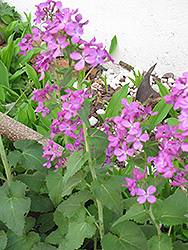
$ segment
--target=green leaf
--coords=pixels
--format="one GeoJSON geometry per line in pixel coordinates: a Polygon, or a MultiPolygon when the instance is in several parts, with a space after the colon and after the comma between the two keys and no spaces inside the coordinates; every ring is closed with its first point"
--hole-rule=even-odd
{"type": "Polygon", "coordinates": [[[26,70],[21,69],[19,70],[17,70],[14,74],[9,77],[9,82],[11,83],[12,82],[22,75],[25,71],[26,70]]]}
{"type": "Polygon", "coordinates": [[[61,233],[59,229],[55,229],[57,230],[53,231],[46,237],[45,242],[48,243],[55,245],[59,245],[62,241],[62,240],[64,237],[61,233]]]}
{"type": "Polygon", "coordinates": [[[30,210],[36,212],[42,212],[40,213],[46,212],[46,213],[53,210],[54,208],[54,207],[51,201],[47,195],[40,195],[37,193],[31,192],[31,191],[27,194],[31,199],[31,206],[30,210]]]}
{"type": "MultiPolygon", "coordinates": [[[[162,97],[163,97],[170,94],[170,91],[161,83],[157,81],[156,82],[159,88],[160,94],[162,97]]],[[[172,107],[169,112],[172,117],[177,117],[177,112],[172,108],[174,107],[172,107]]]]}
{"type": "Polygon", "coordinates": [[[20,157],[19,161],[25,169],[36,169],[40,171],[40,172],[44,172],[44,168],[43,165],[46,159],[42,158],[43,152],[42,145],[34,141],[29,140],[25,139],[27,140],[20,140],[15,142],[14,145],[16,148],[21,150],[22,151],[22,155],[20,157]]]}
{"type": "Polygon", "coordinates": [[[60,233],[63,235],[67,234],[68,230],[68,218],[63,215],[63,213],[62,213],[57,210],[56,210],[54,214],[54,220],[57,226],[58,226],[58,230],[60,230],[60,233]]]}
{"type": "Polygon", "coordinates": [[[6,249],[7,250],[30,250],[34,245],[36,243],[40,241],[40,235],[34,232],[30,232],[26,235],[19,237],[9,230],[8,231],[7,233],[8,237],[8,243],[6,249]]]}
{"type": "Polygon", "coordinates": [[[48,213],[46,214],[42,214],[38,217],[37,222],[38,224],[42,224],[41,225],[39,229],[39,232],[43,233],[47,232],[55,226],[55,224],[53,220],[53,213],[48,213]]]}
{"type": "Polygon", "coordinates": [[[111,41],[111,44],[109,50],[109,51],[110,56],[113,52],[114,54],[115,49],[116,51],[117,43],[117,39],[116,34],[111,41]]]}
{"type": "Polygon", "coordinates": [[[36,120],[36,115],[33,108],[32,108],[31,104],[28,104],[27,106],[28,108],[27,113],[28,111],[29,120],[30,118],[31,122],[35,122],[36,120]]]}
{"type": "Polygon", "coordinates": [[[113,225],[114,226],[124,221],[129,220],[133,220],[139,223],[145,223],[148,219],[149,221],[149,216],[147,211],[143,206],[138,203],[136,204],[135,204],[127,211],[125,215],[121,216],[113,225]]]}
{"type": "Polygon", "coordinates": [[[159,176],[156,178],[152,176],[148,176],[148,179],[147,180],[149,185],[152,185],[156,187],[156,193],[161,193],[161,192],[164,187],[166,183],[166,179],[164,177],[160,176],[159,176]]]}
{"type": "Polygon", "coordinates": [[[105,234],[102,240],[102,246],[104,250],[112,250],[116,249],[121,250],[148,250],[146,238],[143,233],[141,229],[133,222],[127,221],[125,221],[113,227],[112,226],[111,233],[105,234]]]}
{"type": "Polygon", "coordinates": [[[4,90],[2,86],[0,86],[0,100],[4,102],[5,102],[5,94],[4,90]]]}
{"type": "Polygon", "coordinates": [[[43,173],[37,171],[33,174],[26,174],[18,175],[13,178],[16,180],[18,180],[25,183],[30,189],[36,192],[40,192],[47,191],[46,183],[45,181],[46,175],[43,173]]]}
{"type": "Polygon", "coordinates": [[[63,189],[63,179],[62,172],[63,171],[59,170],[58,171],[54,173],[54,171],[49,172],[46,178],[47,187],[49,191],[49,196],[51,200],[55,206],[59,205],[59,204],[62,200],[62,196],[61,196],[63,189]]]}
{"type": "Polygon", "coordinates": [[[165,118],[169,112],[171,108],[171,105],[166,104],[164,101],[164,99],[162,99],[155,107],[154,106],[153,113],[157,111],[158,111],[158,114],[153,116],[149,116],[151,117],[145,122],[145,125],[149,125],[150,126],[149,129],[151,130],[165,118]]]}
{"type": "Polygon", "coordinates": [[[17,163],[18,163],[21,156],[22,155],[20,151],[16,150],[12,151],[11,150],[8,154],[7,158],[9,162],[10,165],[16,167],[17,163]]]}
{"type": "Polygon", "coordinates": [[[117,111],[121,109],[124,106],[121,104],[120,103],[122,99],[127,97],[127,93],[129,85],[130,84],[127,84],[122,87],[121,88],[121,89],[116,92],[111,99],[109,104],[106,110],[106,112],[104,116],[104,119],[117,116],[117,111]]]}
{"type": "Polygon", "coordinates": [[[172,117],[170,118],[169,118],[166,120],[168,124],[170,127],[174,126],[178,126],[180,122],[179,122],[177,118],[173,117],[172,117]]]}
{"type": "Polygon", "coordinates": [[[18,23],[18,21],[12,21],[6,28],[7,34],[7,38],[10,36],[16,27],[18,23]]]}
{"type": "Polygon", "coordinates": [[[80,210],[84,210],[84,203],[90,199],[92,198],[92,196],[90,192],[86,190],[84,190],[77,192],[72,195],[66,200],[61,203],[58,207],[57,209],[69,218],[73,217],[75,213],[76,213],[80,210]]]}
{"type": "Polygon", "coordinates": [[[89,132],[90,136],[87,137],[87,140],[90,145],[95,147],[96,148],[102,148],[106,149],[107,145],[108,147],[109,142],[107,138],[108,138],[108,135],[105,133],[99,130],[95,129],[90,129],[89,132]]]}
{"type": "Polygon", "coordinates": [[[178,190],[172,195],[167,198],[167,199],[163,202],[167,204],[170,203],[170,204],[173,203],[175,205],[180,207],[185,213],[188,212],[188,199],[187,194],[180,189],[178,190]]]}
{"type": "MultiPolygon", "coordinates": [[[[14,100],[17,100],[19,97],[19,95],[14,91],[8,87],[4,86],[6,85],[1,85],[3,89],[4,89],[9,93],[7,94],[12,95],[10,96],[14,98],[14,100]]],[[[1,80],[0,79],[0,81],[1,81],[1,80]]]]}
{"type": "Polygon", "coordinates": [[[69,224],[69,230],[67,235],[66,236],[67,243],[66,245],[66,249],[78,249],[82,244],[85,238],[90,238],[95,234],[96,228],[94,224],[95,218],[92,216],[89,217],[84,217],[86,218],[81,217],[77,219],[72,219],[69,224]]]}
{"type": "Polygon", "coordinates": [[[4,87],[10,88],[9,81],[8,72],[7,68],[1,60],[0,61],[0,76],[1,74],[0,81],[0,85],[2,86],[6,86],[4,87]]]}
{"type": "Polygon", "coordinates": [[[41,48],[35,48],[30,51],[27,51],[26,56],[20,54],[20,56],[17,61],[17,67],[14,69],[16,69],[20,68],[20,64],[23,65],[27,64],[25,63],[31,62],[29,61],[43,49],[41,48]]]}
{"type": "Polygon", "coordinates": [[[23,233],[24,235],[27,234],[35,225],[35,220],[36,222],[35,218],[31,217],[26,217],[25,220],[25,224],[23,232],[25,233],[23,233]]]}
{"type": "Polygon", "coordinates": [[[157,235],[157,230],[155,226],[154,225],[150,225],[144,224],[146,225],[139,225],[139,226],[143,232],[147,239],[150,239],[152,236],[157,235]]]}
{"type": "Polygon", "coordinates": [[[159,149],[158,145],[154,142],[149,140],[150,141],[147,141],[144,145],[143,149],[146,153],[147,155],[148,156],[146,157],[151,156],[155,157],[158,156],[159,149]]]}
{"type": "Polygon", "coordinates": [[[7,68],[8,72],[9,71],[13,55],[14,51],[14,48],[15,44],[13,40],[7,47],[6,45],[6,49],[2,52],[1,57],[1,59],[4,64],[7,68]]]}
{"type": "MultiPolygon", "coordinates": [[[[64,74],[63,79],[61,82],[60,87],[63,86],[65,87],[71,80],[72,79],[72,75],[74,67],[71,67],[67,69],[65,73],[62,73],[64,74]]],[[[63,74],[60,72],[62,71],[55,71],[59,74],[63,74]]]]}
{"type": "Polygon", "coordinates": [[[91,183],[91,190],[96,198],[100,201],[100,202],[111,210],[120,215],[122,215],[123,210],[122,207],[122,198],[120,184],[114,177],[115,176],[109,176],[105,175],[105,177],[100,182],[96,180],[91,183]]]}
{"type": "Polygon", "coordinates": [[[30,206],[30,199],[27,197],[25,197],[26,184],[20,182],[20,183],[16,181],[16,182],[11,183],[10,187],[9,185],[8,187],[6,183],[1,187],[0,188],[0,220],[1,220],[5,223],[7,227],[13,231],[16,235],[21,236],[22,234],[25,222],[24,218],[25,212],[26,214],[29,210],[30,206]]]}
{"type": "Polygon", "coordinates": [[[78,114],[82,120],[85,124],[88,129],[90,126],[90,124],[88,118],[90,110],[90,104],[88,99],[85,99],[83,105],[82,109],[78,111],[78,114]]]}
{"type": "Polygon", "coordinates": [[[173,249],[171,241],[171,238],[168,236],[164,234],[161,234],[160,239],[160,241],[157,235],[154,236],[148,240],[148,242],[149,250],[171,250],[173,249]]]}
{"type": "MultiPolygon", "coordinates": [[[[60,192],[64,191],[63,192],[61,195],[63,198],[66,195],[70,195],[72,190],[76,187],[81,186],[79,187],[85,188],[86,184],[86,181],[84,179],[86,175],[87,174],[82,171],[77,172],[76,174],[69,178],[69,180],[68,180],[66,185],[62,188],[64,189],[60,189],[60,192]]],[[[57,192],[56,188],[54,191],[57,192]]],[[[52,185],[54,186],[54,182],[52,185]]]]}
{"type": "Polygon", "coordinates": [[[161,83],[157,81],[156,82],[159,88],[160,94],[163,98],[165,95],[169,95],[170,91],[161,83]]]}
{"type": "Polygon", "coordinates": [[[29,78],[33,81],[35,88],[40,89],[41,87],[41,85],[38,79],[37,73],[36,72],[33,67],[28,64],[26,66],[26,72],[29,78]]]}
{"type": "Polygon", "coordinates": [[[7,237],[6,233],[2,230],[0,232],[0,250],[4,250],[7,244],[7,237]]]}
{"type": "MultiPolygon", "coordinates": [[[[186,211],[181,205],[183,202],[178,199],[178,197],[173,194],[170,197],[163,201],[158,200],[155,204],[154,207],[154,214],[156,218],[156,220],[158,220],[165,225],[174,225],[179,224],[186,223],[187,220],[185,216],[186,212],[186,211]],[[179,205],[175,199],[176,197],[180,202],[180,204],[179,205]],[[173,206],[173,210],[172,208],[173,206]]],[[[184,202],[186,200],[186,204],[182,206],[187,206],[187,201],[188,198],[186,197],[187,199],[183,199],[184,202]]]]}
{"type": "Polygon", "coordinates": [[[187,250],[188,248],[188,243],[184,243],[178,240],[178,241],[173,242],[173,250],[187,250]]]}
{"type": "Polygon", "coordinates": [[[123,201],[123,208],[127,210],[131,208],[134,204],[137,204],[137,201],[136,197],[133,197],[125,199],[123,201]]]}
{"type": "Polygon", "coordinates": [[[67,182],[70,177],[74,175],[77,171],[79,171],[84,164],[88,159],[89,155],[88,153],[84,153],[81,151],[76,151],[69,157],[67,165],[67,170],[64,176],[63,180],[63,184],[66,185],[67,182]]]}
{"type": "Polygon", "coordinates": [[[18,111],[18,115],[17,120],[21,123],[27,126],[28,124],[28,116],[26,112],[24,112],[26,111],[21,108],[19,108],[18,111]]]}
{"type": "Polygon", "coordinates": [[[38,244],[34,245],[34,247],[30,250],[57,250],[57,248],[56,247],[46,243],[40,242],[38,244]]]}

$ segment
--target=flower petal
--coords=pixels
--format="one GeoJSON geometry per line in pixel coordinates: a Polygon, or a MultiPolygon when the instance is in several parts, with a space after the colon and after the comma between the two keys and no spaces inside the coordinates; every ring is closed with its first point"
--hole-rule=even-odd
{"type": "Polygon", "coordinates": [[[147,194],[152,194],[156,192],[156,187],[152,185],[150,185],[147,189],[147,194]]]}

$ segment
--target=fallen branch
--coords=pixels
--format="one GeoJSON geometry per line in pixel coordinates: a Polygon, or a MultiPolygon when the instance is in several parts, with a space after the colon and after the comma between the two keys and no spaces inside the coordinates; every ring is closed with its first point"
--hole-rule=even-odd
{"type": "MultiPolygon", "coordinates": [[[[4,113],[0,112],[0,134],[4,137],[8,139],[13,142],[17,141],[18,140],[22,140],[26,139],[35,140],[37,141],[44,146],[48,146],[48,139],[39,140],[44,136],[32,129],[19,122],[8,116],[3,114],[4,113]]],[[[58,144],[60,153],[61,152],[63,151],[63,147],[59,145],[58,144]]]]}

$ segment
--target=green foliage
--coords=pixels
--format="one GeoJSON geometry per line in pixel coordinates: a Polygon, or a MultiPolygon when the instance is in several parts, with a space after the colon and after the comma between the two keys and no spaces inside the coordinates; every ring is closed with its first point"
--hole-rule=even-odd
{"type": "Polygon", "coordinates": [[[50,171],[46,178],[47,187],[49,191],[49,196],[54,205],[57,206],[62,200],[62,196],[61,196],[63,189],[64,185],[63,184],[63,180],[62,171],[59,170],[57,173],[50,171]]]}
{"type": "Polygon", "coordinates": [[[109,50],[109,54],[112,55],[116,49],[117,48],[117,44],[118,44],[116,35],[112,38],[109,50]]]}
{"type": "Polygon", "coordinates": [[[151,116],[150,117],[145,123],[145,125],[148,125],[150,130],[151,130],[165,118],[169,112],[171,108],[171,105],[166,104],[163,99],[154,107],[153,112],[153,113],[157,111],[158,113],[157,115],[151,116]]]}
{"type": "Polygon", "coordinates": [[[21,163],[24,168],[28,170],[30,169],[34,170],[35,169],[41,171],[39,172],[44,172],[44,169],[42,165],[45,161],[42,157],[43,152],[42,147],[41,145],[36,142],[29,140],[25,139],[27,140],[20,140],[15,142],[14,145],[17,149],[18,150],[9,153],[8,159],[10,164],[14,166],[16,166],[17,162],[21,163]]]}
{"type": "Polygon", "coordinates": [[[62,212],[63,214],[69,218],[73,217],[76,213],[82,211],[84,212],[84,203],[90,199],[92,198],[92,196],[90,192],[86,190],[83,190],[76,193],[71,196],[66,200],[61,203],[58,207],[58,211],[62,212]]]}
{"type": "Polygon", "coordinates": [[[8,75],[8,71],[6,67],[2,61],[0,59],[0,75],[1,73],[0,83],[1,87],[3,85],[9,88],[10,87],[9,84],[8,75]]]}
{"type": "Polygon", "coordinates": [[[14,182],[9,186],[8,187],[6,183],[1,187],[0,188],[0,220],[5,223],[7,227],[11,229],[18,237],[22,236],[24,226],[25,222],[24,215],[29,211],[30,207],[30,200],[27,196],[26,198],[25,195],[26,186],[24,183],[14,182]]]}
{"type": "Polygon", "coordinates": [[[76,172],[80,170],[83,165],[88,159],[89,156],[88,153],[84,153],[81,151],[75,151],[69,158],[67,165],[67,171],[65,173],[63,180],[63,184],[66,185],[69,178],[73,176],[76,172]]]}
{"type": "Polygon", "coordinates": [[[128,77],[134,84],[137,88],[139,87],[143,79],[142,75],[141,74],[139,70],[138,72],[138,76],[136,72],[132,67],[134,78],[135,76],[135,81],[133,78],[129,77],[128,77]]]}
{"type": "Polygon", "coordinates": [[[31,191],[26,194],[30,197],[31,201],[31,205],[30,210],[35,212],[46,213],[53,210],[54,208],[53,204],[47,195],[41,195],[35,192],[33,192],[31,191]]]}
{"type": "Polygon", "coordinates": [[[40,89],[41,87],[41,85],[38,79],[37,73],[36,72],[33,68],[33,67],[28,64],[26,64],[26,72],[29,78],[33,81],[35,88],[40,89]]]}
{"type": "Polygon", "coordinates": [[[123,106],[124,105],[120,104],[120,100],[127,97],[128,86],[130,85],[127,84],[125,85],[119,90],[115,93],[111,99],[109,104],[106,110],[104,117],[104,119],[107,118],[113,117],[117,116],[118,109],[119,111],[123,106]]]}
{"type": "Polygon", "coordinates": [[[188,211],[188,198],[184,192],[181,191],[183,190],[179,190],[165,200],[163,201],[157,202],[154,211],[156,218],[161,221],[164,225],[173,225],[180,224],[188,222],[187,221],[186,215],[188,211]],[[172,208],[173,206],[173,210],[172,208]]]}
{"type": "Polygon", "coordinates": [[[35,244],[34,247],[33,246],[31,250],[53,250],[58,249],[56,247],[46,243],[38,242],[40,243],[35,244]]]}
{"type": "Polygon", "coordinates": [[[91,184],[91,189],[96,198],[105,206],[106,206],[111,210],[120,215],[122,214],[122,202],[121,191],[120,186],[118,182],[114,177],[115,176],[105,176],[99,179],[101,179],[100,181],[94,180],[91,184]]]}
{"type": "Polygon", "coordinates": [[[7,244],[7,237],[6,233],[2,230],[0,232],[0,250],[4,250],[7,244]]]}
{"type": "Polygon", "coordinates": [[[8,230],[7,233],[8,238],[8,242],[6,248],[8,250],[15,250],[17,249],[22,250],[26,250],[26,249],[30,250],[34,245],[36,243],[40,241],[40,237],[37,233],[33,232],[29,232],[28,234],[24,234],[24,235],[19,237],[10,230],[8,230]]]}
{"type": "Polygon", "coordinates": [[[67,235],[66,236],[66,249],[75,249],[79,248],[82,244],[85,238],[90,238],[95,234],[96,228],[94,224],[94,217],[90,216],[85,217],[84,215],[81,215],[77,218],[72,218],[70,221],[67,235]]]}
{"type": "Polygon", "coordinates": [[[148,243],[149,249],[150,250],[167,250],[165,249],[171,250],[173,249],[170,237],[166,236],[168,235],[162,234],[161,235],[160,240],[156,235],[149,239],[148,243]]]}
{"type": "Polygon", "coordinates": [[[12,20],[17,19],[15,20],[20,19],[20,14],[16,11],[14,6],[10,6],[8,3],[4,2],[5,3],[0,3],[0,18],[4,23],[9,24],[12,20]]]}
{"type": "Polygon", "coordinates": [[[144,250],[148,250],[146,238],[143,233],[142,230],[133,222],[125,221],[111,228],[111,232],[105,235],[102,240],[102,245],[104,250],[112,250],[116,249],[121,250],[128,250],[126,249],[133,250],[139,250],[137,249],[144,250]]]}
{"type": "Polygon", "coordinates": [[[126,213],[126,214],[119,218],[113,225],[114,226],[126,220],[133,220],[139,223],[143,223],[144,224],[149,218],[149,216],[146,209],[138,203],[134,204],[126,213]]]}

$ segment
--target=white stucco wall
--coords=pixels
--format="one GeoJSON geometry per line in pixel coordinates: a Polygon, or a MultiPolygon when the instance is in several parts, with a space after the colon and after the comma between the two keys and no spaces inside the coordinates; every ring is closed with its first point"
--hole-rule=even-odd
{"type": "MultiPolygon", "coordinates": [[[[110,42],[113,36],[116,35],[118,40],[118,46],[116,52],[112,55],[117,63],[121,60],[134,66],[138,66],[146,70],[156,62],[157,62],[156,71],[159,75],[168,72],[173,72],[177,76],[181,76],[183,72],[188,71],[188,0],[121,0],[117,1],[113,0],[62,0],[63,6],[73,9],[79,8],[79,11],[82,15],[84,20],[89,19],[89,24],[85,28],[85,39],[92,39],[94,35],[97,39],[97,42],[102,42],[109,48],[110,42]]],[[[38,0],[8,0],[2,2],[8,2],[11,6],[16,6],[16,10],[22,15],[24,11],[27,13],[31,12],[34,17],[35,5],[43,1],[38,0]]]]}

